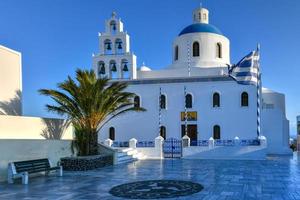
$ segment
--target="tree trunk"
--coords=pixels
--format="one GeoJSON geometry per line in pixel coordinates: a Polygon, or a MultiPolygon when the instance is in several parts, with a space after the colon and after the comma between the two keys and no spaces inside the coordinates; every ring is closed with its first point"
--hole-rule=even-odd
{"type": "Polygon", "coordinates": [[[98,153],[98,134],[96,130],[91,130],[89,134],[89,155],[97,155],[98,153]]]}

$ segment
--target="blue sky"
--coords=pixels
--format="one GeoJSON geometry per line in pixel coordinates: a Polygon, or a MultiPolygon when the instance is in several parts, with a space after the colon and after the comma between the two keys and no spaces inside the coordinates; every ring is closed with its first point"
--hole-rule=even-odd
{"type": "MultiPolygon", "coordinates": [[[[73,75],[76,68],[91,69],[92,53],[98,52],[98,32],[104,31],[104,20],[110,17],[112,11],[116,11],[124,23],[125,27],[131,37],[131,48],[137,56],[139,66],[143,61],[153,69],[160,69],[171,63],[172,41],[184,27],[192,23],[192,10],[200,5],[200,0],[83,0],[0,0],[0,44],[21,52],[23,57],[23,109],[25,115],[52,117],[56,115],[46,113],[44,105],[50,100],[46,97],[40,96],[36,91],[41,88],[55,88],[56,83],[64,80],[67,75],[73,75]]],[[[251,50],[255,49],[257,43],[261,43],[261,65],[264,86],[286,94],[287,114],[288,118],[291,122],[291,134],[296,134],[295,121],[296,115],[300,113],[300,93],[299,89],[300,73],[299,49],[300,45],[300,0],[228,0],[224,1],[216,0],[203,0],[202,5],[210,10],[210,23],[216,25],[231,42],[231,59],[232,63],[236,62],[251,50]]]]}

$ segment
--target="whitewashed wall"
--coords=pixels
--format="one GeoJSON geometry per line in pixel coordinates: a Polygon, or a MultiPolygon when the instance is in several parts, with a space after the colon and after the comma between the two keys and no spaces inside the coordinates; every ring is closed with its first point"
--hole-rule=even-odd
{"type": "Polygon", "coordinates": [[[285,95],[281,93],[275,92],[267,88],[263,88],[262,92],[263,104],[263,108],[261,114],[261,133],[266,137],[268,141],[268,145],[267,152],[269,154],[291,154],[292,152],[289,146],[289,122],[286,117],[285,102],[285,95]]]}
{"type": "Polygon", "coordinates": [[[256,86],[250,86],[240,85],[233,81],[217,81],[213,82],[191,82],[187,83],[157,84],[152,84],[130,85],[128,90],[134,92],[141,97],[141,106],[148,110],[142,113],[131,113],[125,114],[114,119],[103,127],[100,132],[99,139],[103,141],[109,137],[109,127],[115,127],[117,141],[127,141],[132,138],[136,138],[139,141],[148,140],[152,140],[159,135],[158,119],[159,111],[158,107],[159,101],[159,87],[161,87],[162,91],[167,97],[167,109],[162,111],[161,125],[166,126],[167,138],[172,137],[181,138],[181,125],[185,123],[180,120],[180,112],[184,112],[184,86],[186,86],[187,93],[193,94],[194,103],[193,108],[188,111],[198,111],[198,121],[189,122],[189,124],[198,124],[198,139],[209,139],[213,133],[213,126],[217,124],[221,126],[221,139],[233,139],[236,135],[241,139],[253,139],[257,137],[256,124],[256,86]],[[212,96],[214,92],[219,92],[221,96],[221,108],[213,108],[212,103],[212,96]],[[241,107],[240,96],[243,91],[249,92],[249,107],[241,107]]]}
{"type": "Polygon", "coordinates": [[[204,147],[196,146],[198,147],[190,146],[192,147],[183,148],[183,158],[186,159],[233,159],[248,160],[266,159],[266,147],[264,146],[216,146],[212,148],[204,147]]]}
{"type": "Polygon", "coordinates": [[[72,156],[71,145],[71,140],[35,140],[29,139],[25,140],[15,139],[0,139],[0,181],[6,181],[7,177],[7,167],[9,162],[16,161],[28,160],[32,159],[49,158],[54,166],[57,164],[61,157],[72,156]]]}
{"type": "Polygon", "coordinates": [[[276,108],[272,109],[263,109],[262,112],[262,118],[261,125],[262,123],[261,131],[263,135],[267,138],[268,144],[267,153],[270,154],[291,154],[292,152],[290,148],[289,147],[289,122],[285,117],[280,109],[276,108]]]}
{"type": "Polygon", "coordinates": [[[200,67],[202,68],[209,67],[226,66],[226,64],[230,64],[230,41],[224,36],[212,33],[207,33],[201,32],[199,33],[191,33],[182,35],[176,38],[173,43],[173,63],[172,67],[176,68],[180,68],[183,66],[188,66],[188,62],[189,60],[192,67],[200,67]],[[192,57],[192,49],[193,42],[197,41],[200,45],[200,57],[192,57]],[[217,58],[216,50],[217,43],[222,43],[222,58],[217,58]],[[179,46],[179,57],[177,61],[174,61],[174,57],[175,53],[174,52],[175,46],[179,46]],[[188,54],[188,47],[190,50],[190,54],[188,54]],[[187,56],[190,55],[190,58],[187,56]],[[189,43],[189,48],[188,46],[189,43]]]}
{"type": "Polygon", "coordinates": [[[67,127],[64,126],[64,121],[59,119],[50,119],[34,117],[16,116],[0,115],[0,139],[73,139],[73,130],[71,126],[67,127]]]}
{"type": "Polygon", "coordinates": [[[22,80],[21,53],[10,49],[0,45],[0,114],[22,115],[22,105],[21,100],[22,84],[22,80]]]}
{"type": "MultiPolygon", "coordinates": [[[[160,70],[146,71],[137,71],[137,75],[138,79],[147,79],[152,78],[150,79],[164,78],[185,77],[189,77],[188,67],[186,66],[181,68],[175,69],[170,66],[169,68],[160,70]]],[[[222,76],[226,74],[228,74],[228,68],[226,67],[213,67],[209,68],[191,67],[190,70],[190,77],[217,76],[222,76]]]]}

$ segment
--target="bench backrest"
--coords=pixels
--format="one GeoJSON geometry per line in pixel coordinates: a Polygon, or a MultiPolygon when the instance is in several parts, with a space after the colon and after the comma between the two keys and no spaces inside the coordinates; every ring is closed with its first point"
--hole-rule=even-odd
{"type": "Polygon", "coordinates": [[[45,171],[46,170],[50,168],[50,163],[48,159],[36,159],[38,160],[34,160],[22,161],[14,162],[14,165],[17,173],[24,172],[32,173],[45,171]]]}

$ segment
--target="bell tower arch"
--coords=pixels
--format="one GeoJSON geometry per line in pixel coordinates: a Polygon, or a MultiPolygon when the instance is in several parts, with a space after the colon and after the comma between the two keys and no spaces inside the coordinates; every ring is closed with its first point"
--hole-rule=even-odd
{"type": "Polygon", "coordinates": [[[118,18],[116,12],[113,12],[110,19],[105,21],[105,32],[99,33],[99,53],[93,56],[93,66],[98,78],[99,77],[106,77],[110,79],[136,79],[136,57],[130,50],[130,39],[128,34],[124,31],[123,24],[120,18],[118,18]]]}

